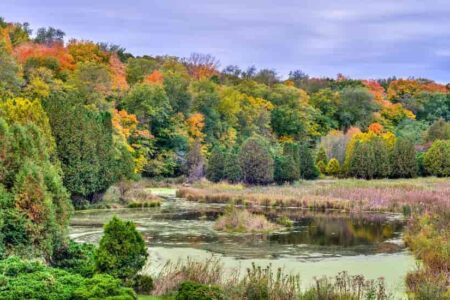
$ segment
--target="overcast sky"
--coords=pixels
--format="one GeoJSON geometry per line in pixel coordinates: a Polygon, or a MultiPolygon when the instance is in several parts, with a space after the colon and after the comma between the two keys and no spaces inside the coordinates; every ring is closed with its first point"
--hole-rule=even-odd
{"type": "Polygon", "coordinates": [[[335,76],[338,72],[356,78],[375,78],[392,76],[403,77],[413,76],[430,78],[440,82],[450,82],[450,0],[372,0],[291,0],[149,0],[145,1],[83,0],[72,1],[56,0],[0,0],[0,15],[8,21],[29,22],[34,29],[45,26],[53,26],[66,32],[68,38],[80,38],[119,44],[135,55],[157,55],[166,54],[184,57],[193,52],[208,53],[218,57],[222,67],[234,63],[243,68],[253,65],[259,68],[274,68],[283,76],[291,70],[300,69],[313,76],[335,76]]]}

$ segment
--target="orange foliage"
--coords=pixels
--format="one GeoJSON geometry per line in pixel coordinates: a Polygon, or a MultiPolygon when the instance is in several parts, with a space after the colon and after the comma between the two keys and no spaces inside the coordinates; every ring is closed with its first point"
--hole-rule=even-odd
{"type": "Polygon", "coordinates": [[[113,111],[112,122],[113,127],[118,134],[122,136],[127,140],[131,137],[141,137],[146,139],[150,139],[153,137],[148,130],[139,130],[138,127],[139,122],[135,114],[131,114],[124,110],[119,111],[116,109],[113,111]]]}
{"type": "Polygon", "coordinates": [[[196,113],[192,115],[187,119],[188,129],[188,131],[191,141],[197,140],[201,140],[204,138],[204,134],[202,131],[205,125],[204,122],[204,116],[200,113],[196,113]]]}
{"type": "Polygon", "coordinates": [[[0,44],[4,44],[0,46],[9,53],[13,52],[12,51],[12,47],[11,40],[9,34],[9,28],[8,27],[4,28],[0,28],[0,44]]]}
{"type": "Polygon", "coordinates": [[[32,57],[40,58],[51,57],[55,58],[60,64],[60,70],[73,70],[75,67],[74,59],[73,58],[64,46],[59,43],[56,43],[51,46],[44,45],[40,44],[29,43],[25,43],[20,45],[14,49],[13,53],[17,60],[22,64],[26,62],[26,60],[32,57]]]}
{"type": "Polygon", "coordinates": [[[374,99],[377,103],[381,105],[385,105],[385,94],[384,89],[377,81],[373,80],[363,80],[362,82],[363,84],[369,91],[374,97],[374,99]]]}
{"type": "Polygon", "coordinates": [[[111,73],[112,82],[113,88],[120,90],[126,90],[130,87],[129,86],[126,80],[126,69],[125,65],[121,62],[116,53],[112,53],[109,59],[109,62],[111,73]]]}
{"type": "Polygon", "coordinates": [[[345,134],[346,136],[351,137],[352,137],[357,134],[361,133],[361,130],[357,127],[350,127],[345,134]]]}
{"type": "Polygon", "coordinates": [[[405,96],[414,96],[422,92],[440,92],[445,93],[449,91],[446,86],[441,84],[433,83],[435,82],[422,83],[415,80],[410,79],[406,80],[401,79],[399,80],[395,80],[390,83],[388,90],[388,99],[392,101],[398,98],[401,98],[405,96]]]}
{"type": "Polygon", "coordinates": [[[380,124],[376,122],[374,123],[372,123],[368,128],[369,132],[373,132],[375,134],[379,135],[384,132],[384,127],[380,124]]]}
{"type": "Polygon", "coordinates": [[[163,84],[164,78],[163,79],[163,75],[160,71],[156,70],[154,71],[144,79],[144,82],[154,84],[163,84]]]}

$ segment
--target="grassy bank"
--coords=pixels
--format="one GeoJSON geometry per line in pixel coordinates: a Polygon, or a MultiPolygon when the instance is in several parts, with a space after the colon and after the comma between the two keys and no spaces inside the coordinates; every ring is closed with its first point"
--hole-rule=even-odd
{"type": "Polygon", "coordinates": [[[335,209],[350,211],[387,211],[408,213],[412,210],[438,208],[450,209],[450,179],[429,177],[430,178],[392,180],[388,179],[371,181],[351,179],[304,181],[293,185],[279,186],[265,186],[245,187],[241,185],[230,185],[222,183],[214,184],[204,182],[188,187],[179,187],[177,196],[193,201],[212,203],[227,203],[232,202],[249,206],[258,205],[276,207],[298,207],[316,210],[335,209]]]}

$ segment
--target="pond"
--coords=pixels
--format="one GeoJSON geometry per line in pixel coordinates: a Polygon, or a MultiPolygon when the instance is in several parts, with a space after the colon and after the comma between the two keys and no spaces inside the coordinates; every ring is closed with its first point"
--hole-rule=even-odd
{"type": "Polygon", "coordinates": [[[176,198],[173,190],[157,190],[156,193],[163,193],[167,200],[158,208],[78,211],[71,220],[71,236],[75,241],[97,243],[102,236],[102,226],[114,215],[136,222],[138,228],[143,234],[149,247],[150,256],[148,269],[150,273],[156,273],[168,260],[175,261],[189,257],[201,260],[209,257],[214,254],[219,256],[227,269],[240,268],[244,270],[254,262],[258,265],[265,266],[269,264],[276,268],[280,267],[287,271],[300,275],[303,287],[311,285],[314,277],[333,276],[344,270],[352,274],[361,274],[370,279],[384,277],[389,290],[395,294],[397,299],[403,297],[404,279],[407,272],[415,267],[415,260],[403,244],[402,239],[403,219],[397,214],[352,214],[336,212],[326,212],[314,213],[308,210],[292,209],[277,210],[252,208],[266,215],[269,219],[282,215],[288,216],[295,223],[290,229],[269,234],[231,234],[218,232],[213,229],[214,221],[224,209],[224,205],[195,203],[176,198]]]}

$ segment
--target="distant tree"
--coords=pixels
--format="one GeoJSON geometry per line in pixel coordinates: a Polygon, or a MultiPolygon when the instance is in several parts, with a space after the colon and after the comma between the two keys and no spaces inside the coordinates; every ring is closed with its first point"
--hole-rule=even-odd
{"type": "Polygon", "coordinates": [[[187,160],[188,178],[189,182],[199,181],[204,175],[205,161],[202,151],[202,146],[200,140],[197,140],[192,143],[190,147],[189,151],[187,155],[187,160]]]}
{"type": "Polygon", "coordinates": [[[206,171],[206,178],[211,181],[214,182],[218,182],[224,179],[225,177],[224,173],[225,161],[225,156],[223,150],[221,149],[217,146],[215,146],[212,151],[210,156],[208,160],[208,163],[206,171]]]}
{"type": "Polygon", "coordinates": [[[198,79],[202,79],[209,78],[214,75],[218,75],[218,69],[220,65],[220,61],[210,54],[192,53],[189,58],[184,61],[186,65],[189,73],[193,78],[198,79]]]}
{"type": "Polygon", "coordinates": [[[398,178],[411,178],[417,176],[418,169],[416,157],[416,152],[413,144],[410,140],[402,138],[398,138],[395,144],[391,154],[391,177],[398,178]]]}
{"type": "Polygon", "coordinates": [[[378,106],[373,99],[373,95],[368,92],[367,89],[358,87],[358,88],[349,87],[342,90],[341,95],[341,101],[339,105],[338,111],[338,115],[341,126],[345,131],[351,126],[356,125],[362,128],[366,128],[372,122],[373,118],[372,114],[375,112],[378,106]]]}
{"type": "Polygon", "coordinates": [[[239,154],[239,160],[242,173],[242,178],[245,183],[252,184],[267,184],[273,182],[274,168],[274,161],[270,152],[268,142],[263,138],[259,136],[252,136],[245,141],[241,146],[239,154]]]}
{"type": "Polygon", "coordinates": [[[271,86],[276,83],[279,82],[279,78],[275,70],[267,69],[261,69],[261,70],[257,72],[253,78],[256,82],[262,83],[268,85],[266,86],[271,86]]]}
{"type": "Polygon", "coordinates": [[[312,152],[307,143],[301,143],[299,147],[299,154],[300,172],[301,178],[306,179],[316,179],[320,174],[320,173],[314,161],[312,154],[312,152]]]}
{"type": "Polygon", "coordinates": [[[65,34],[62,30],[53,28],[54,27],[50,27],[46,28],[40,28],[36,31],[36,35],[34,39],[35,42],[40,44],[44,44],[50,46],[56,43],[60,43],[61,45],[64,41],[64,38],[65,34]]]}
{"type": "Polygon", "coordinates": [[[180,112],[187,116],[188,116],[190,112],[192,103],[192,99],[191,95],[188,90],[189,86],[189,80],[180,74],[172,72],[165,72],[164,75],[164,88],[172,109],[176,113],[180,112]]]}
{"type": "Polygon", "coordinates": [[[148,255],[146,246],[142,235],[137,231],[134,223],[130,221],[124,221],[114,216],[109,223],[104,226],[104,235],[100,241],[99,246],[95,254],[95,262],[97,271],[101,273],[106,273],[127,282],[133,279],[142,268],[146,261],[148,255]]]}
{"type": "Polygon", "coordinates": [[[417,120],[423,120],[430,123],[442,118],[446,121],[450,123],[450,93],[423,92],[416,96],[418,104],[417,113],[417,120]]]}
{"type": "Polygon", "coordinates": [[[298,148],[296,144],[286,143],[283,148],[283,153],[276,156],[275,158],[275,162],[274,179],[278,184],[282,184],[287,182],[292,183],[300,178],[300,168],[298,158],[298,148]]]}
{"type": "Polygon", "coordinates": [[[424,135],[428,127],[428,126],[425,122],[407,119],[405,119],[399,123],[395,129],[394,132],[397,137],[402,138],[408,139],[410,141],[414,144],[419,144],[423,143],[424,135]]]}
{"type": "Polygon", "coordinates": [[[340,165],[338,160],[334,158],[331,158],[326,167],[326,174],[330,175],[331,176],[338,176],[340,173],[340,165]]]}
{"type": "Polygon", "coordinates": [[[239,161],[239,156],[238,151],[234,150],[236,149],[232,149],[227,152],[225,156],[224,171],[224,175],[225,179],[232,183],[236,183],[242,180],[242,172],[239,161]]]}
{"type": "Polygon", "coordinates": [[[437,120],[430,126],[425,135],[425,141],[430,142],[432,142],[436,140],[443,140],[450,139],[450,122],[446,122],[443,118],[441,118],[437,120]]]}
{"type": "Polygon", "coordinates": [[[126,79],[129,84],[133,85],[137,83],[142,82],[144,78],[158,68],[158,62],[153,58],[147,57],[145,58],[131,58],[127,60],[126,71],[126,79]]]}
{"type": "Polygon", "coordinates": [[[16,94],[19,90],[22,82],[19,76],[19,68],[13,57],[6,51],[2,47],[0,41],[0,97],[5,98],[10,97],[16,94]]]}
{"type": "Polygon", "coordinates": [[[424,156],[423,164],[427,172],[432,175],[442,177],[450,176],[450,141],[435,140],[432,145],[427,151],[424,156]]]}
{"type": "Polygon", "coordinates": [[[328,164],[328,158],[324,147],[322,146],[320,146],[316,156],[316,164],[320,162],[321,161],[323,162],[325,166],[328,164]]]}

